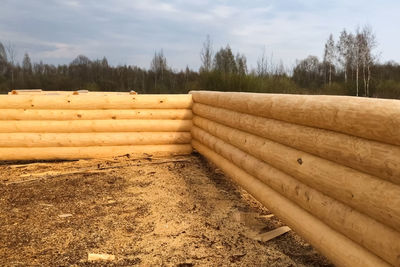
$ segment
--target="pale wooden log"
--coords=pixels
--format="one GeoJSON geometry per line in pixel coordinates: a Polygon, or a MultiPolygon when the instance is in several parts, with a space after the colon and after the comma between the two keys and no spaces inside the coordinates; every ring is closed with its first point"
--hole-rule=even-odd
{"type": "Polygon", "coordinates": [[[77,132],[81,133],[94,132],[175,132],[177,131],[184,132],[190,131],[192,120],[83,120],[49,121],[37,121],[2,121],[0,124],[0,132],[5,133],[27,132],[38,133],[72,133],[77,132]]]}
{"type": "Polygon", "coordinates": [[[395,266],[400,266],[400,233],[390,227],[378,222],[370,217],[338,201],[323,194],[317,190],[313,189],[281,171],[229,144],[199,128],[195,126],[192,129],[192,137],[197,140],[245,171],[251,175],[257,178],[277,192],[284,196],[312,214],[337,231],[356,242],[395,266]]]}
{"type": "Polygon", "coordinates": [[[361,171],[387,180],[400,185],[400,147],[366,139],[352,136],[332,131],[294,124],[272,119],[270,119],[210,106],[202,104],[194,103],[193,108],[193,112],[198,115],[207,119],[269,139],[274,141],[318,156],[361,171]]]}
{"type": "Polygon", "coordinates": [[[192,121],[195,125],[259,159],[284,172],[315,189],[350,206],[399,231],[400,231],[400,186],[361,172],[315,156],[245,132],[238,130],[195,116],[192,121]]]}
{"type": "Polygon", "coordinates": [[[192,151],[191,145],[187,144],[177,144],[175,145],[148,145],[126,146],[101,146],[79,147],[45,147],[23,148],[0,148],[0,160],[67,160],[80,159],[101,158],[131,154],[135,156],[141,156],[145,155],[150,156],[162,156],[179,155],[190,154],[192,151]]]}
{"type": "Polygon", "coordinates": [[[0,120],[87,120],[110,119],[168,119],[174,120],[179,119],[192,119],[192,111],[189,109],[139,109],[123,110],[119,109],[111,110],[55,110],[13,109],[0,109],[0,120]]]}
{"type": "Polygon", "coordinates": [[[184,109],[191,108],[192,104],[192,95],[132,95],[105,95],[107,96],[97,95],[85,94],[83,95],[0,95],[0,109],[184,109]]]}
{"type": "Polygon", "coordinates": [[[371,267],[380,266],[389,266],[389,264],[348,238],[334,230],[318,219],[278,193],[254,177],[250,175],[223,157],[214,152],[210,149],[196,140],[192,140],[192,144],[195,149],[213,163],[238,184],[275,214],[292,229],[306,240],[335,264],[338,266],[371,267]]]}
{"type": "Polygon", "coordinates": [[[400,145],[400,100],[394,100],[378,99],[343,96],[324,96],[269,94],[243,93],[204,92],[196,91],[192,93],[194,101],[196,102],[229,109],[241,112],[289,122],[293,123],[336,131],[352,135],[396,145],[400,145]]]}
{"type": "Polygon", "coordinates": [[[189,132],[141,132],[113,133],[109,132],[105,133],[91,133],[10,133],[0,133],[0,147],[52,147],[65,146],[70,147],[79,146],[83,147],[88,146],[109,146],[132,145],[150,145],[173,144],[190,144],[191,136],[189,132]]]}
{"type": "Polygon", "coordinates": [[[100,95],[128,95],[132,93],[130,92],[115,92],[103,91],[105,92],[99,91],[90,91],[86,90],[70,91],[43,91],[40,89],[28,89],[24,90],[13,90],[7,94],[18,95],[34,95],[32,94],[38,95],[36,94],[43,95],[79,95],[83,94],[100,95]]]}

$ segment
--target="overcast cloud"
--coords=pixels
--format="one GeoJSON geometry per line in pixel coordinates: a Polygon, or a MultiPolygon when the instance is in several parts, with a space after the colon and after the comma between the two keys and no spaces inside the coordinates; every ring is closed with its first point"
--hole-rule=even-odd
{"type": "Polygon", "coordinates": [[[170,66],[177,70],[188,67],[197,70],[200,65],[199,52],[208,33],[214,43],[214,51],[229,43],[234,52],[244,53],[247,57],[249,67],[256,65],[256,60],[264,50],[269,57],[272,53],[275,61],[282,60],[289,68],[297,59],[301,59],[311,54],[321,57],[324,44],[330,33],[337,37],[343,28],[353,31],[357,26],[367,24],[371,25],[377,37],[381,61],[394,60],[400,62],[399,43],[400,0],[366,1],[356,0],[350,1],[340,0],[334,1],[300,0],[240,1],[191,1],[175,0],[171,1],[151,0],[143,1],[121,0],[0,0],[0,42],[15,44],[19,61],[27,51],[33,60],[56,64],[71,62],[78,54],[83,54],[92,59],[106,57],[112,65],[125,64],[136,65],[148,68],[155,51],[162,49],[170,66]]]}

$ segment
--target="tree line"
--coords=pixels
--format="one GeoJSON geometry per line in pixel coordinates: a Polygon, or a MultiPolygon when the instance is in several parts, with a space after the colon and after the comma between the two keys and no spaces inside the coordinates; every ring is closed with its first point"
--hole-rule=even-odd
{"type": "Polygon", "coordinates": [[[0,41],[0,94],[15,89],[39,88],[47,90],[78,90],[82,89],[94,91],[129,91],[133,90],[139,93],[186,93],[191,90],[210,90],[279,93],[320,94],[331,94],[391,98],[400,98],[400,65],[392,61],[383,64],[378,62],[379,56],[375,51],[377,44],[377,40],[370,27],[356,28],[354,33],[343,30],[337,40],[331,33],[324,47],[322,61],[316,56],[311,55],[304,59],[296,61],[294,67],[290,69],[286,68],[282,62],[276,63],[271,57],[267,57],[264,52],[258,59],[255,69],[248,69],[246,56],[238,52],[234,53],[228,44],[215,52],[211,39],[208,35],[200,52],[201,66],[198,71],[187,68],[176,72],[170,67],[162,50],[155,53],[148,69],[129,65],[110,66],[106,58],[92,60],[82,54],[78,56],[68,64],[53,65],[40,62],[33,63],[26,52],[21,63],[16,61],[16,48],[11,44],[3,45],[0,41]]]}

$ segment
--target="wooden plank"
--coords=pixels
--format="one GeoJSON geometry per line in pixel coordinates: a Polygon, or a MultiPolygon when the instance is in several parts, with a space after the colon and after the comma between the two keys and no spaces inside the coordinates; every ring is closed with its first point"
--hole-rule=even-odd
{"type": "Polygon", "coordinates": [[[265,233],[260,234],[254,238],[259,241],[265,242],[269,241],[286,233],[292,230],[287,226],[283,226],[265,233]]]}

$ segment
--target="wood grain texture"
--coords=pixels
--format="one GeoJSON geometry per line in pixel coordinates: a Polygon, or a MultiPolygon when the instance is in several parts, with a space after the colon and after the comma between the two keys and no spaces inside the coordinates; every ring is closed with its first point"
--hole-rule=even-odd
{"type": "Polygon", "coordinates": [[[390,265],[348,238],[334,230],[318,219],[275,191],[254,177],[250,175],[229,161],[196,140],[192,140],[192,144],[195,149],[213,163],[238,184],[275,214],[291,228],[305,239],[337,266],[373,267],[380,266],[388,266],[390,265]]]}
{"type": "Polygon", "coordinates": [[[356,210],[300,182],[291,176],[252,156],[197,127],[195,125],[192,129],[192,137],[197,140],[245,171],[258,179],[282,195],[295,203],[312,214],[337,231],[343,234],[395,266],[400,265],[400,233],[391,228],[356,210]]]}
{"type": "Polygon", "coordinates": [[[206,105],[202,104],[194,103],[193,108],[193,112],[200,116],[227,126],[248,132],[268,139],[318,156],[338,163],[387,180],[400,185],[400,147],[336,132],[327,130],[294,124],[272,119],[265,118],[206,105]]]}
{"type": "Polygon", "coordinates": [[[195,116],[193,120],[194,125],[225,141],[280,170],[294,177],[300,181],[317,190],[348,205],[357,210],[366,214],[400,232],[400,186],[361,172],[315,156],[311,154],[291,148],[269,140],[238,130],[195,116]]]}
{"type": "Polygon", "coordinates": [[[121,119],[169,119],[173,120],[182,119],[192,119],[192,111],[189,109],[130,109],[123,110],[119,109],[107,110],[60,110],[20,109],[2,109],[0,112],[0,120],[97,120],[112,119],[116,120],[121,119]]]}
{"type": "Polygon", "coordinates": [[[189,144],[191,140],[191,136],[189,132],[143,132],[113,133],[109,132],[105,133],[95,133],[90,133],[11,133],[0,133],[0,147],[67,147],[104,146],[138,145],[182,144],[189,144]]]}
{"type": "Polygon", "coordinates": [[[289,122],[302,125],[326,129],[396,145],[400,145],[400,100],[395,100],[375,99],[369,98],[342,96],[291,95],[277,94],[232,93],[201,91],[192,91],[193,99],[196,102],[255,115],[289,122]]]}
{"type": "Polygon", "coordinates": [[[172,95],[98,95],[84,94],[82,95],[0,95],[0,109],[187,109],[192,107],[192,95],[178,95],[180,94],[172,95]]]}
{"type": "Polygon", "coordinates": [[[177,144],[175,145],[147,145],[125,146],[100,146],[78,147],[33,147],[27,148],[23,147],[17,148],[0,148],[0,160],[66,160],[81,159],[100,158],[125,155],[130,154],[134,156],[165,156],[189,154],[193,151],[190,144],[177,144]]]}
{"type": "Polygon", "coordinates": [[[105,132],[189,132],[192,125],[192,120],[75,120],[53,121],[42,121],[34,120],[32,121],[2,121],[0,124],[0,133],[15,133],[20,132],[43,133],[70,133],[105,132]]]}

